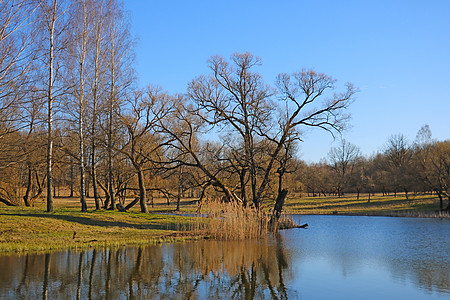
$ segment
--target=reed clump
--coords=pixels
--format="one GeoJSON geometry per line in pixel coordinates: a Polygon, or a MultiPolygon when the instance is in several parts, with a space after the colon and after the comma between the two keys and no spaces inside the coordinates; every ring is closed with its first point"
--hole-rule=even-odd
{"type": "Polygon", "coordinates": [[[271,214],[251,207],[244,207],[238,203],[234,202],[229,202],[209,201],[203,205],[202,214],[206,216],[206,220],[198,220],[191,225],[191,230],[196,231],[200,231],[204,235],[214,239],[223,240],[239,240],[265,237],[268,233],[287,228],[294,228],[298,226],[293,219],[283,215],[278,222],[271,222],[271,214]]]}
{"type": "Polygon", "coordinates": [[[299,227],[299,223],[295,222],[291,215],[281,215],[281,216],[276,224],[276,230],[286,229],[297,228],[299,227]]]}

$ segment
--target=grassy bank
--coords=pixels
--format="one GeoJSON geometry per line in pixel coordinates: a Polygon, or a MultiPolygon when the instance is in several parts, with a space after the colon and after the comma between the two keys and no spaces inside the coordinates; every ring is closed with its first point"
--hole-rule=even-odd
{"type": "MultiPolygon", "coordinates": [[[[355,195],[348,195],[341,197],[294,197],[287,199],[284,208],[286,212],[296,214],[340,214],[363,215],[405,216],[412,217],[449,217],[448,213],[439,213],[439,200],[436,196],[428,195],[411,195],[408,200],[404,195],[398,194],[396,198],[392,195],[386,196],[380,195],[370,196],[370,203],[366,194],[357,199],[355,195]]],[[[447,200],[443,205],[447,206],[447,200]]]]}
{"type": "MultiPolygon", "coordinates": [[[[207,236],[223,239],[252,237],[260,234],[261,225],[265,219],[260,216],[254,219],[252,210],[239,211],[240,215],[233,211],[232,207],[215,209],[220,213],[216,218],[201,219],[176,215],[160,214],[156,212],[174,212],[175,204],[168,205],[163,199],[155,201],[155,206],[150,209],[153,213],[145,214],[139,212],[139,208],[135,207],[126,213],[104,210],[94,211],[92,199],[88,201],[90,210],[86,213],[81,213],[78,198],[55,198],[55,213],[45,213],[45,202],[38,202],[34,208],[0,206],[0,253],[13,253],[46,251],[64,249],[81,249],[91,247],[99,247],[154,244],[166,241],[179,241],[207,236]],[[242,232],[242,227],[249,230],[242,232]]],[[[403,196],[388,196],[374,195],[368,203],[368,195],[363,195],[358,201],[353,194],[342,197],[292,197],[287,199],[284,207],[285,213],[300,214],[331,214],[374,215],[420,217],[441,217],[450,218],[449,214],[439,214],[439,200],[433,196],[410,196],[408,200],[403,196]]],[[[189,199],[182,201],[181,212],[194,212],[197,207],[195,201],[189,199]]],[[[202,213],[214,214],[205,207],[202,213]]]]}
{"type": "Polygon", "coordinates": [[[188,226],[192,222],[192,218],[180,216],[153,214],[144,214],[136,212],[124,213],[112,211],[92,211],[85,213],[81,213],[78,208],[56,208],[54,213],[45,213],[43,208],[11,207],[0,206],[0,253],[12,253],[45,251],[63,249],[79,249],[93,247],[154,244],[166,241],[175,241],[196,238],[192,234],[180,230],[180,228],[188,226]]]}

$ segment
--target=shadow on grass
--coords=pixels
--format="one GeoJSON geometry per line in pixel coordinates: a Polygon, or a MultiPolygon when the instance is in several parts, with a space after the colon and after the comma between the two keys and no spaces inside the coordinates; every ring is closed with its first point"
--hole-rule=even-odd
{"type": "Polygon", "coordinates": [[[0,216],[4,216],[35,217],[45,219],[53,219],[60,220],[77,223],[83,225],[105,227],[115,227],[137,229],[169,230],[176,231],[178,226],[176,223],[158,224],[152,223],[151,221],[141,224],[131,223],[120,221],[98,220],[100,219],[91,218],[87,216],[80,216],[66,215],[47,213],[22,213],[24,214],[16,213],[8,213],[0,212],[0,216]]]}

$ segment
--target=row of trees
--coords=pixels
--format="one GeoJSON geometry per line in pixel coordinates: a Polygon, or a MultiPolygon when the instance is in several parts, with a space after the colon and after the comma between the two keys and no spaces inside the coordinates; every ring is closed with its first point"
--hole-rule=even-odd
{"type": "MultiPolygon", "coordinates": [[[[286,195],[285,183],[299,177],[309,191],[342,193],[349,190],[350,174],[356,173],[357,148],[346,142],[330,152],[331,169],[322,165],[304,166],[295,158],[296,144],[302,140],[301,128],[314,127],[335,134],[344,130],[349,117],[346,111],[356,91],[350,83],[338,88],[335,78],[310,70],[303,70],[290,74],[279,74],[273,86],[267,84],[256,70],[261,64],[261,59],[249,53],[234,53],[229,60],[214,55],[208,62],[210,73],[192,79],[184,95],[171,95],[155,87],[137,88],[133,68],[133,39],[130,33],[130,24],[122,4],[116,0],[32,0],[1,1],[0,75],[0,201],[8,205],[23,203],[29,206],[46,192],[47,211],[53,211],[53,197],[58,186],[69,188],[72,196],[79,195],[82,210],[87,211],[86,198],[88,194],[94,198],[96,209],[105,208],[126,210],[138,203],[142,212],[148,212],[147,203],[153,191],[158,191],[168,198],[180,199],[184,192],[196,193],[201,200],[208,195],[260,208],[266,200],[276,200],[279,213],[286,195]],[[333,171],[337,181],[328,189],[319,188],[322,181],[329,181],[326,176],[314,179],[324,168],[333,171]],[[123,202],[126,195],[135,197],[130,203],[123,202]],[[302,176],[315,168],[319,170],[302,176]]],[[[395,187],[386,186],[386,191],[396,191],[402,187],[405,165],[403,157],[396,167],[395,187]]],[[[358,190],[369,189],[368,162],[364,164],[358,190]]],[[[424,148],[423,165],[427,167],[436,147],[424,148]]],[[[388,151],[379,158],[388,159],[388,151]]],[[[448,193],[448,183],[441,194],[448,193]]],[[[392,167],[396,154],[392,153],[392,167]]],[[[434,180],[430,174],[427,180],[434,180]]]]}
{"type": "MultiPolygon", "coordinates": [[[[115,114],[124,102],[124,96],[133,82],[133,42],[129,33],[129,22],[122,5],[116,0],[92,0],[74,1],[52,0],[9,0],[0,2],[1,28],[0,46],[2,55],[0,62],[0,136],[3,148],[1,162],[2,174],[1,201],[10,205],[15,203],[23,188],[27,189],[23,198],[26,205],[32,205],[33,201],[43,193],[45,182],[47,186],[47,211],[53,211],[53,194],[54,168],[64,169],[63,165],[68,162],[79,165],[79,193],[83,212],[87,209],[85,197],[85,173],[88,157],[91,162],[90,168],[97,208],[99,208],[96,169],[99,162],[97,147],[106,141],[106,154],[112,182],[112,169],[115,114]],[[105,138],[99,139],[101,133],[105,138]]],[[[114,193],[109,192],[109,196],[114,206],[114,193]]]]}
{"type": "Polygon", "coordinates": [[[147,192],[157,190],[168,197],[179,196],[187,189],[196,190],[201,198],[212,193],[229,200],[259,208],[266,198],[284,200],[283,179],[290,169],[295,143],[300,140],[300,127],[316,127],[333,133],[340,132],[345,126],[348,116],[345,112],[356,91],[350,83],[345,86],[342,93],[334,93],[336,81],[327,75],[308,70],[278,75],[275,86],[269,86],[255,70],[261,63],[261,59],[249,53],[234,53],[229,60],[216,55],[209,60],[210,74],[192,79],[185,95],[170,95],[156,88],[137,89],[133,74],[133,40],[129,32],[129,22],[122,5],[116,0],[81,0],[65,2],[58,0],[12,1],[1,2],[2,26],[9,33],[0,40],[4,55],[1,71],[1,175],[0,201],[11,206],[23,202],[30,206],[47,189],[47,211],[53,211],[54,183],[73,187],[73,176],[78,178],[77,190],[83,211],[87,210],[86,195],[91,188],[97,208],[117,208],[117,197],[127,192],[136,194],[136,199],[124,207],[124,203],[119,203],[119,209],[126,209],[139,202],[142,212],[147,212],[147,192]]]}
{"type": "Polygon", "coordinates": [[[297,182],[301,182],[300,190],[313,195],[328,195],[332,194],[340,196],[345,192],[356,193],[358,198],[361,193],[369,193],[369,200],[371,193],[379,192],[385,195],[391,193],[395,195],[399,192],[403,193],[408,198],[409,193],[436,193],[440,201],[440,210],[449,210],[449,205],[445,208],[443,204],[444,197],[450,199],[450,141],[432,141],[430,128],[425,124],[418,133],[415,142],[409,145],[405,136],[401,134],[391,136],[384,147],[384,150],[371,157],[363,157],[358,147],[342,139],[339,146],[331,148],[326,159],[320,163],[301,167],[296,175],[297,182]]]}

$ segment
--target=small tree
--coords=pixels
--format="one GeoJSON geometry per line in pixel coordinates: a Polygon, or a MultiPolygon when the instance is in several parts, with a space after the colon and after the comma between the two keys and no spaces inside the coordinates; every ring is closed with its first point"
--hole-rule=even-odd
{"type": "Polygon", "coordinates": [[[388,170],[391,176],[392,181],[394,186],[394,196],[400,189],[405,192],[405,196],[408,200],[408,192],[410,189],[410,174],[410,165],[412,156],[412,152],[410,148],[407,143],[406,137],[401,134],[391,136],[388,140],[385,152],[388,164],[388,170]]]}
{"type": "Polygon", "coordinates": [[[331,148],[328,154],[329,163],[335,175],[335,185],[336,191],[339,197],[343,194],[343,190],[348,186],[349,181],[353,174],[355,165],[357,160],[360,156],[360,152],[359,148],[343,139],[342,139],[339,146],[331,148]]]}

